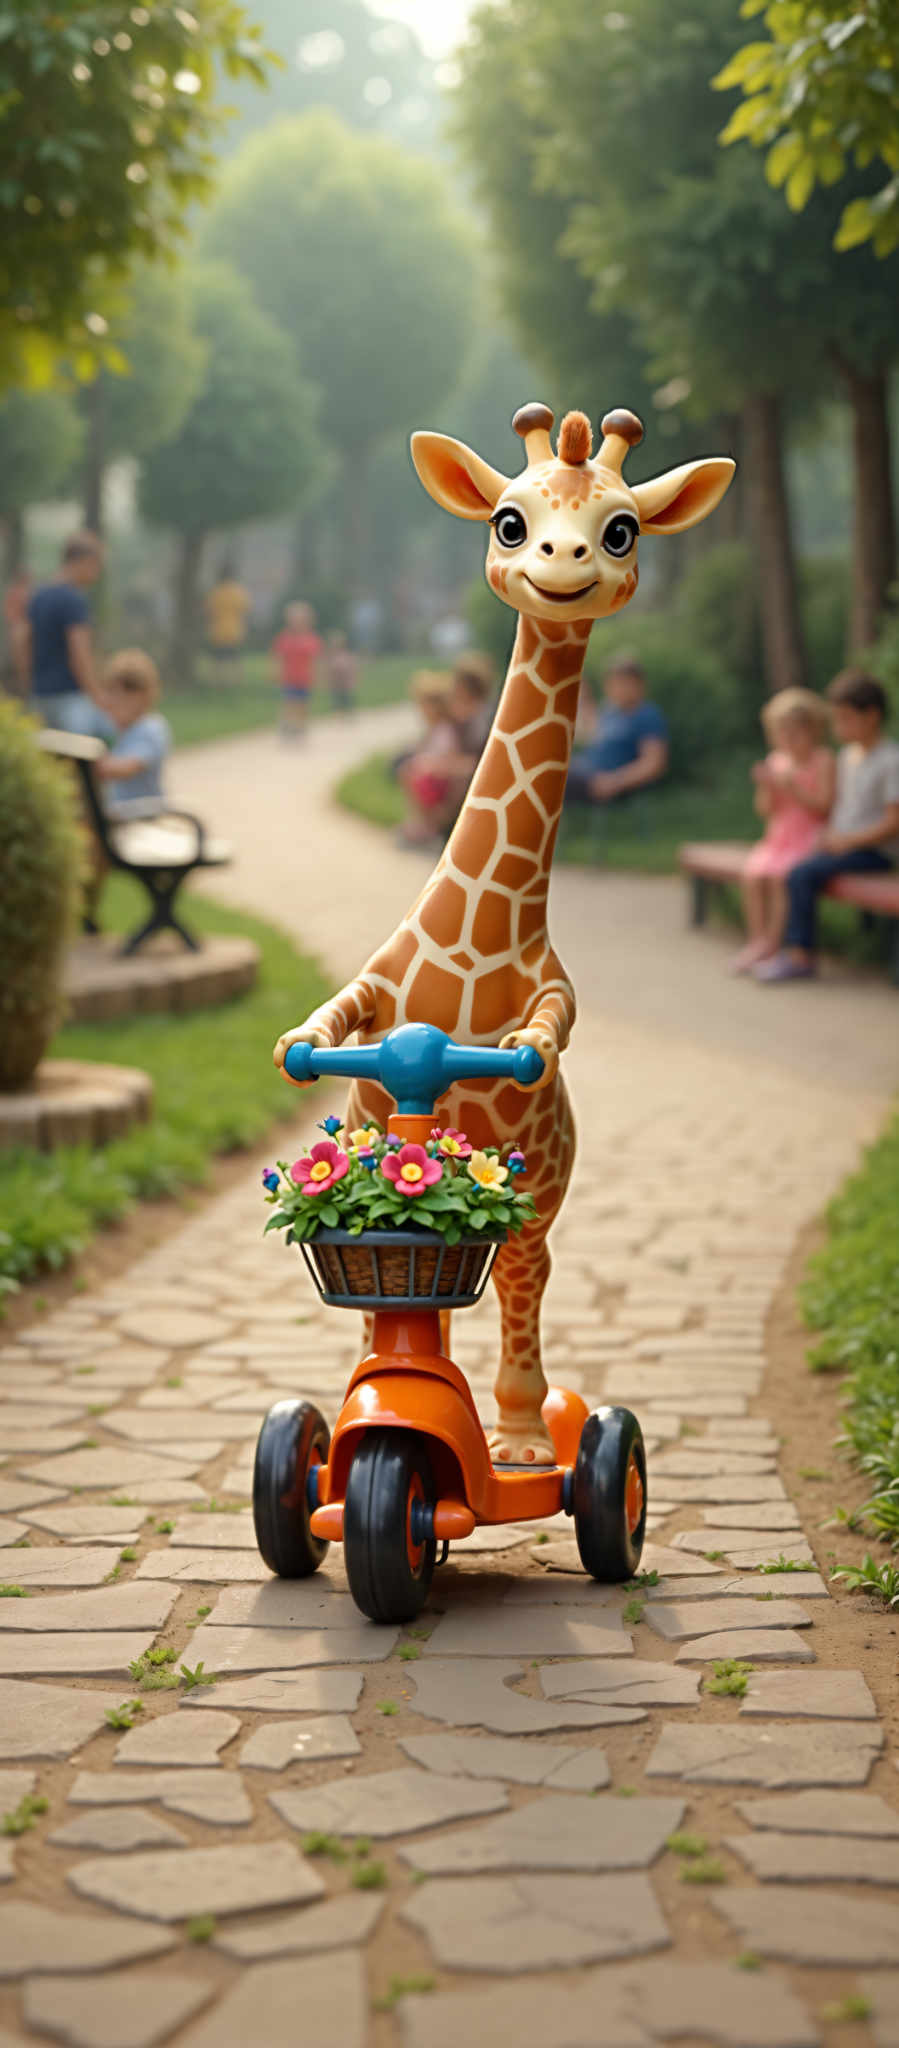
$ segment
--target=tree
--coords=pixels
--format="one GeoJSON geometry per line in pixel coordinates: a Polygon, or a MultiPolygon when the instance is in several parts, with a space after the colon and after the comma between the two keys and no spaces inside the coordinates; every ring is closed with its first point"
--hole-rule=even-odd
{"type": "Polygon", "coordinates": [[[261,307],[295,340],[299,364],[320,391],[327,438],[342,466],[344,572],[351,587],[364,588],[367,581],[368,531],[379,515],[370,459],[378,443],[413,426],[457,378],[473,316],[471,280],[475,256],[470,236],[445,194],[444,182],[426,162],[388,141],[355,133],[325,113],[283,121],[248,143],[225,171],[215,207],[203,227],[202,246],[238,269],[261,307]]]}
{"type": "Polygon", "coordinates": [[[140,505],[149,522],[174,529],[180,539],[172,660],[173,676],[187,680],[191,672],[198,608],[198,578],[207,534],[275,515],[297,504],[315,477],[321,457],[312,392],[298,374],[294,350],[272,321],[250,302],[242,281],[221,264],[197,267],[190,284],[194,324],[208,351],[201,385],[174,438],[152,449],[140,479],[140,505]]]}
{"type": "Polygon", "coordinates": [[[184,273],[143,266],[137,271],[129,292],[127,309],[110,332],[126,366],[116,371],[100,367],[93,381],[84,388],[80,402],[88,425],[84,485],[84,523],[94,531],[103,531],[103,488],[107,463],[124,455],[143,457],[156,445],[174,437],[201,383],[207,346],[192,328],[190,300],[184,273]]]}
{"type": "Polygon", "coordinates": [[[193,13],[166,0],[143,6],[120,0],[9,0],[0,13],[0,109],[3,119],[4,160],[0,191],[0,383],[48,377],[57,352],[73,354],[92,375],[96,338],[105,335],[110,296],[138,256],[152,260],[184,234],[188,205],[209,192],[214,161],[208,148],[222,115],[216,73],[265,81],[265,55],[241,7],[232,0],[192,0],[193,13]]]}
{"type": "Polygon", "coordinates": [[[441,103],[435,62],[426,55],[413,28],[400,21],[375,17],[363,0],[253,0],[253,12],[268,47],[282,59],[281,67],[273,71],[266,100],[262,103],[250,85],[239,85],[230,96],[238,115],[223,137],[223,153],[229,154],[264,122],[326,106],[350,126],[394,137],[428,151],[441,145],[441,103]]]}
{"type": "Polygon", "coordinates": [[[851,165],[862,171],[876,167],[870,190],[847,199],[836,234],[836,248],[844,251],[870,239],[877,258],[888,256],[899,247],[899,10],[895,0],[865,0],[850,13],[842,0],[743,0],[742,16],[763,14],[769,40],[750,42],[738,51],[713,82],[720,88],[740,86],[744,95],[721,136],[726,144],[742,138],[767,149],[766,172],[772,185],[785,188],[788,206],[801,213],[817,185],[830,188],[844,180],[851,165]]]}
{"type": "Polygon", "coordinates": [[[36,392],[12,392],[0,405],[0,518],[6,530],[5,571],[8,577],[21,565],[24,545],[24,514],[30,506],[50,498],[71,472],[82,443],[83,429],[76,406],[67,391],[50,389],[36,392]]]}

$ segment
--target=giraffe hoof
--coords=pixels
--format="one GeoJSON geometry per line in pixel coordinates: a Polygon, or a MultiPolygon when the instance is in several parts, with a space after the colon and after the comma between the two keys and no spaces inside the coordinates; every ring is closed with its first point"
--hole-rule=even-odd
{"type": "Polygon", "coordinates": [[[553,1466],[556,1462],[555,1447],[549,1434],[539,1421],[514,1425],[508,1428],[498,1427],[489,1435],[488,1444],[492,1462],[497,1465],[534,1466],[553,1466]]]}

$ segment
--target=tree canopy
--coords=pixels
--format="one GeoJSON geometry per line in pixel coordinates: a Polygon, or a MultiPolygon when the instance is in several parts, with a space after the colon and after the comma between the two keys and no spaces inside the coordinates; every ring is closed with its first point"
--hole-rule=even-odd
{"type": "Polygon", "coordinates": [[[65,390],[13,391],[0,404],[0,444],[4,456],[0,465],[0,519],[13,521],[32,504],[50,498],[71,471],[79,453],[84,429],[72,397],[65,390]]]}
{"type": "Polygon", "coordinates": [[[80,373],[93,374],[97,340],[106,335],[112,292],[138,257],[153,259],[183,236],[188,205],[208,192],[214,163],[209,147],[222,113],[217,80],[219,67],[230,77],[266,78],[263,49],[236,0],[191,0],[192,9],[165,0],[139,6],[126,0],[9,0],[0,11],[0,105],[4,141],[0,196],[0,383],[52,375],[59,352],[72,356],[80,373]]]}
{"type": "Polygon", "coordinates": [[[744,138],[768,149],[766,172],[772,186],[784,188],[789,207],[801,213],[817,186],[828,187],[844,182],[851,165],[864,172],[874,165],[869,191],[845,199],[835,239],[836,248],[844,251],[870,239],[877,257],[889,256],[899,245],[899,8],[894,0],[868,0],[850,12],[842,0],[743,0],[742,16],[763,15],[769,39],[750,41],[735,54],[713,82],[721,89],[740,85],[744,96],[722,133],[725,144],[744,138]]]}

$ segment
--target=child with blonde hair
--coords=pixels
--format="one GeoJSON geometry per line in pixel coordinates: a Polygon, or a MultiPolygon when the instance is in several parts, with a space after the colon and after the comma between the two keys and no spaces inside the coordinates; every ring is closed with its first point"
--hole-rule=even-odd
{"type": "Polygon", "coordinates": [[[787,916],[786,875],[805,858],[817,847],[835,798],[835,756],[826,742],[832,725],[826,701],[806,689],[792,688],[777,693],[764,706],[760,717],[770,749],[764,760],[752,766],[756,811],[767,821],[763,837],[752,849],[743,868],[742,891],[748,938],[733,962],[733,971],[744,974],[778,951],[787,916]]]}
{"type": "Polygon", "coordinates": [[[156,708],[161,690],[160,678],[154,661],[140,649],[125,649],[113,655],[104,666],[101,680],[102,704],[115,732],[106,755],[95,764],[95,773],[104,785],[105,806],[111,815],[125,816],[139,804],[143,815],[155,804],[163,808],[162,767],[172,745],[171,727],[156,708]]]}
{"type": "Polygon", "coordinates": [[[408,798],[407,814],[398,836],[402,845],[419,847],[429,845],[441,835],[450,819],[451,763],[457,751],[457,736],[451,713],[453,677],[440,671],[418,671],[411,679],[410,694],[422,717],[424,730],[415,749],[396,763],[397,777],[408,798]]]}

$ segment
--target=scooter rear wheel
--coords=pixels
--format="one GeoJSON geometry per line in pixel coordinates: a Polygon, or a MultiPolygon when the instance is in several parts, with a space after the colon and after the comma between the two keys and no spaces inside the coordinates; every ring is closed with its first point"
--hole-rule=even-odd
{"type": "Polygon", "coordinates": [[[350,1590],[359,1609],[375,1622],[394,1623],[414,1619],[427,1599],[436,1559],[436,1541],[422,1534],[419,1524],[423,1512],[435,1499],[430,1462],[422,1439],[410,1431],[371,1429],[365,1431],[350,1467],[345,1494],[343,1535],[345,1566],[350,1590]]]}
{"type": "Polygon", "coordinates": [[[638,1567],[645,1535],[647,1497],[645,1448],[638,1419],[625,1407],[603,1407],[590,1414],[582,1429],[574,1470],[573,1507],[576,1541],[585,1570],[602,1583],[619,1583],[633,1576],[638,1567]]]}
{"type": "Polygon", "coordinates": [[[253,1495],[254,1526],[259,1550],[268,1568],[282,1578],[295,1579],[311,1575],[323,1561],[329,1545],[311,1534],[308,1477],[313,1465],[327,1463],[330,1440],[329,1428],[319,1410],[309,1402],[283,1400],[273,1405],[267,1414],[258,1439],[254,1466],[253,1495]]]}

